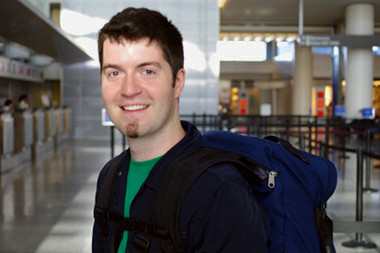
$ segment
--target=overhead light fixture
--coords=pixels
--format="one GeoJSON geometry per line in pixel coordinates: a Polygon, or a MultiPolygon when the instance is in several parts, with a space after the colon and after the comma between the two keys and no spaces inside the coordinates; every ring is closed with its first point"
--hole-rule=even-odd
{"type": "Polygon", "coordinates": [[[294,41],[298,38],[295,36],[291,36],[289,37],[285,40],[289,43],[294,41]]]}
{"type": "Polygon", "coordinates": [[[277,37],[276,40],[276,42],[282,42],[284,39],[284,37],[277,37]]]}
{"type": "Polygon", "coordinates": [[[223,9],[226,4],[228,0],[218,0],[218,5],[220,9],[223,9]]]}
{"type": "Polygon", "coordinates": [[[274,36],[269,36],[265,38],[265,42],[269,43],[270,42],[274,39],[274,36]]]}
{"type": "Polygon", "coordinates": [[[252,39],[252,37],[250,36],[246,36],[244,39],[244,41],[251,41],[252,39]]]}
{"type": "Polygon", "coordinates": [[[63,30],[71,35],[78,36],[85,36],[90,34],[97,33],[104,25],[107,21],[106,19],[102,18],[89,16],[72,10],[66,9],[62,9],[60,16],[60,22],[62,30],[63,30]]]}

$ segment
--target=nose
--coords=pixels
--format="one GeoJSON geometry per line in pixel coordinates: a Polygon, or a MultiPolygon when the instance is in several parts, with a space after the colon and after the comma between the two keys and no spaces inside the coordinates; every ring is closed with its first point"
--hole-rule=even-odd
{"type": "Polygon", "coordinates": [[[142,89],[141,90],[141,86],[138,81],[137,78],[133,77],[133,75],[127,75],[123,80],[121,88],[121,94],[126,97],[132,97],[141,93],[142,89]]]}

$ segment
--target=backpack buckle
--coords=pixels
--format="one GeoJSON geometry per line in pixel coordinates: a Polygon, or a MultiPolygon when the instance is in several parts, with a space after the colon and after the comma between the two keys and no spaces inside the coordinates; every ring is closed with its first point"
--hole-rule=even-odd
{"type": "MultiPolygon", "coordinates": [[[[103,207],[96,205],[95,204],[94,213],[94,217],[95,219],[99,217],[104,217],[105,209],[103,207]]],[[[107,216],[106,218],[108,218],[107,216]]]]}
{"type": "Polygon", "coordinates": [[[153,227],[153,232],[155,237],[167,238],[168,236],[168,231],[167,229],[163,229],[155,227],[153,227]]]}
{"type": "Polygon", "coordinates": [[[108,238],[109,233],[108,228],[109,212],[104,208],[100,206],[96,205],[94,209],[94,217],[96,221],[101,229],[105,237],[108,238]]]}
{"type": "Polygon", "coordinates": [[[133,243],[134,249],[140,250],[137,252],[147,252],[149,251],[151,239],[141,234],[136,234],[133,240],[133,243]]]}

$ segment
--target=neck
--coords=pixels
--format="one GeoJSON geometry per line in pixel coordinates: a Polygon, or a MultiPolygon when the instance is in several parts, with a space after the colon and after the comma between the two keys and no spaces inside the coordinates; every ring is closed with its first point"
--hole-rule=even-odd
{"type": "Polygon", "coordinates": [[[179,119],[171,125],[165,129],[154,135],[147,136],[135,138],[128,138],[128,144],[130,149],[131,155],[135,161],[143,161],[152,159],[163,155],[167,152],[183,138],[186,134],[181,124],[179,119]]]}

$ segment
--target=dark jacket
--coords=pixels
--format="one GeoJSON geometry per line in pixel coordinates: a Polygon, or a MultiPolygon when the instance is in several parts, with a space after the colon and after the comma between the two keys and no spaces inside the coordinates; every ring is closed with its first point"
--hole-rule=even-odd
{"type": "MultiPolygon", "coordinates": [[[[180,215],[179,228],[185,246],[189,252],[266,252],[266,245],[268,229],[265,216],[251,192],[246,181],[232,165],[228,164],[211,167],[197,179],[184,200],[180,215]]],[[[194,126],[186,122],[181,123],[186,132],[186,136],[176,145],[163,156],[155,166],[137,194],[131,205],[130,213],[133,218],[143,220],[152,194],[157,190],[168,165],[182,155],[198,148],[202,145],[202,135],[194,126]]],[[[128,152],[118,175],[117,184],[112,206],[112,211],[119,214],[124,215],[124,203],[130,155],[128,152]]],[[[103,252],[108,252],[110,242],[106,240],[100,228],[95,221],[93,233],[92,249],[94,253],[103,252]]],[[[132,240],[134,233],[130,232],[128,237],[127,252],[132,252],[132,240]]],[[[103,178],[104,173],[110,162],[105,165],[100,174],[98,181],[98,187],[103,178]]],[[[153,239],[150,252],[159,252],[153,239]]],[[[115,229],[115,224],[110,221],[109,228],[112,233],[115,229]]],[[[117,232],[115,241],[120,242],[122,234],[117,232]]]]}

